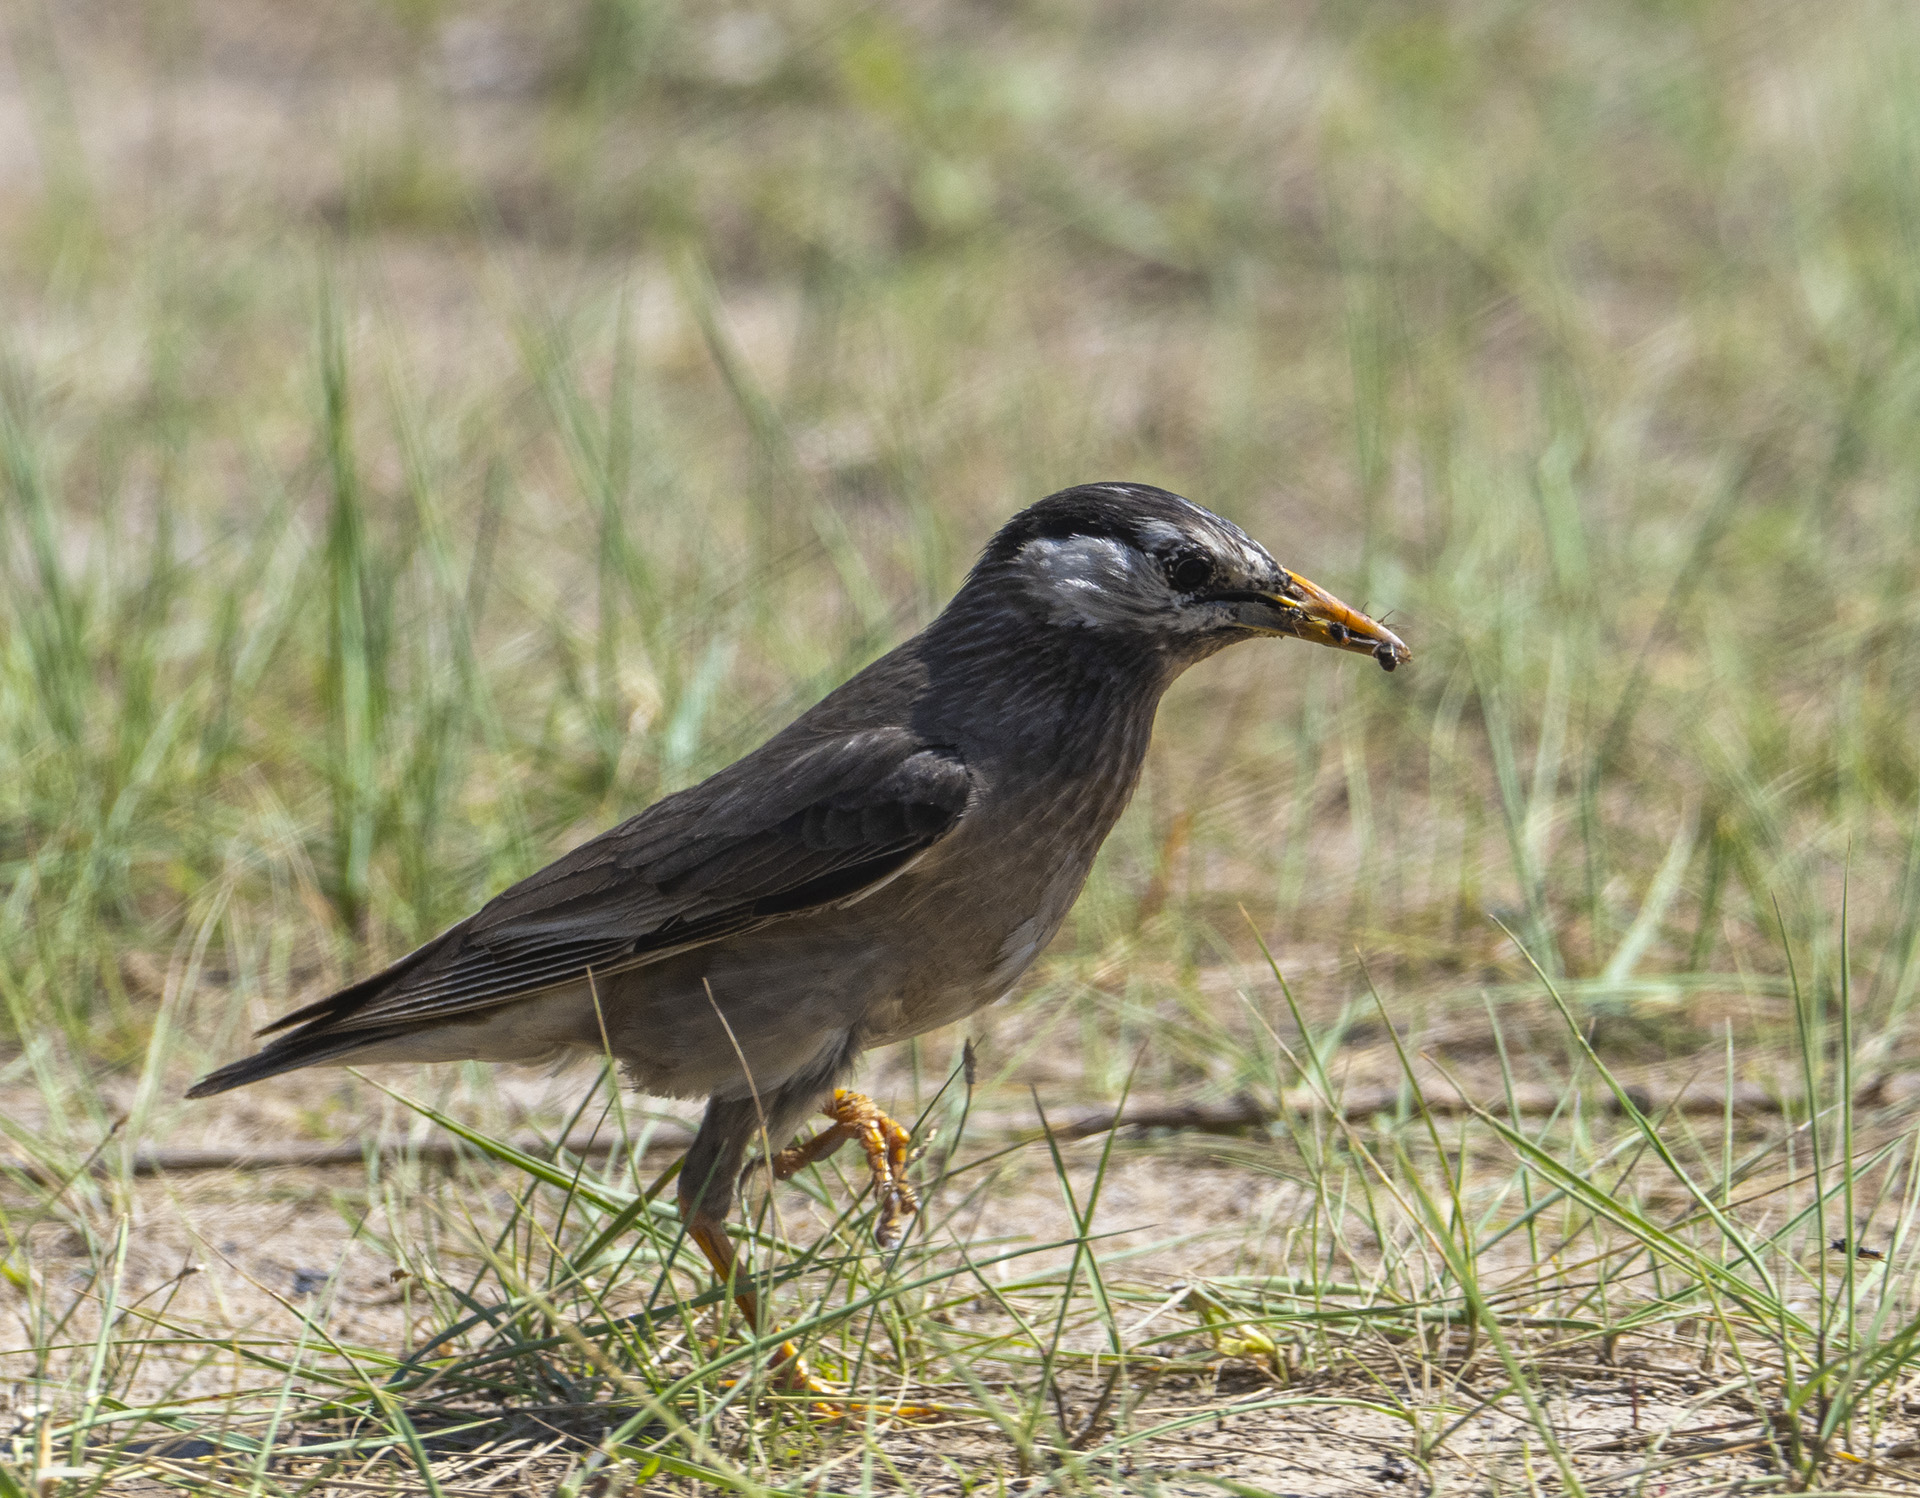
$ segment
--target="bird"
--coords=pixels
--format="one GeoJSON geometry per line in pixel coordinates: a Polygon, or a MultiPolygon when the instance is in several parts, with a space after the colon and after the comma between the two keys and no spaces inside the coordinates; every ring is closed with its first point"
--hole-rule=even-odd
{"type": "Polygon", "coordinates": [[[950,603],[922,632],[858,672],[741,759],[573,849],[391,965],[269,1024],[266,1045],[198,1080],[187,1095],[201,1098],[305,1067],[395,1062],[544,1062],[580,1052],[613,1055],[638,1091],[708,1101],[676,1180],[682,1226],[757,1332],[760,1307],[740,1282],[726,1226],[750,1149],[768,1140],[774,1176],[784,1179],[851,1140],[863,1148],[876,1191],[875,1240],[892,1247],[917,1209],[909,1132],[847,1083],[860,1054],[959,1021],[1009,992],[1059,929],[1139,780],[1161,695],[1184,670],[1229,645],[1258,637],[1292,637],[1368,655],[1389,672],[1411,658],[1398,636],[1281,563],[1237,525],[1174,493],[1144,483],[1098,482],[1064,489],[1017,513],[994,534],[950,603]],[[817,1111],[831,1122],[808,1140],[782,1149],[817,1111]]]}

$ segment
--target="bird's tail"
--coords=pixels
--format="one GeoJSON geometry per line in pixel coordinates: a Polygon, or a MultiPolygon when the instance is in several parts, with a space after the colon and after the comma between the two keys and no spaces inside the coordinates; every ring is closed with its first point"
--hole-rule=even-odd
{"type": "Polygon", "coordinates": [[[354,1031],[302,1031],[277,1039],[256,1053],[215,1070],[195,1082],[184,1095],[191,1100],[207,1097],[293,1070],[338,1061],[356,1051],[389,1039],[397,1032],[392,1029],[365,1029],[354,1031]]]}
{"type": "Polygon", "coordinates": [[[254,1054],[220,1068],[199,1079],[186,1093],[187,1098],[202,1098],[303,1067],[330,1062],[401,1033],[399,1028],[371,1026],[343,1030],[342,1023],[410,975],[466,927],[463,921],[371,976],[281,1017],[258,1033],[265,1035],[287,1030],[254,1054]]]}

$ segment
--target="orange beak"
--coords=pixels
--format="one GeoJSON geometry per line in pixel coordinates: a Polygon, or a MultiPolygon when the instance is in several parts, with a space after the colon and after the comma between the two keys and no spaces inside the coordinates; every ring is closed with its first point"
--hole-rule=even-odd
{"type": "Polygon", "coordinates": [[[1253,625],[1272,633],[1293,636],[1341,649],[1370,655],[1389,673],[1411,658],[1411,651],[1396,635],[1368,616],[1348,606],[1322,588],[1299,575],[1282,569],[1284,581],[1279,592],[1260,595],[1273,617],[1253,625]]]}

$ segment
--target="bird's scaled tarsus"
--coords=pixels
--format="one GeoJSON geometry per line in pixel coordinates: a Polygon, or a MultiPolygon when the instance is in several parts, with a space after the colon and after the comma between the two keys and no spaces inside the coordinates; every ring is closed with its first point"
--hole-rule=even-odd
{"type": "MultiPolygon", "coordinates": [[[[700,1250],[722,1285],[729,1288],[750,1332],[757,1336],[764,1330],[757,1294],[745,1283],[724,1220],[696,1209],[687,1226],[687,1235],[700,1250]]],[[[813,1389],[817,1386],[795,1343],[784,1339],[771,1358],[781,1382],[803,1389],[813,1389]]]]}
{"type": "MultiPolygon", "coordinates": [[[[723,1286],[730,1287],[735,1302],[752,1334],[759,1335],[763,1329],[758,1295],[744,1283],[724,1220],[696,1210],[687,1225],[687,1236],[697,1245],[723,1286]]],[[[795,1342],[783,1338],[770,1359],[769,1368],[776,1386],[793,1392],[835,1397],[839,1392],[813,1375],[795,1342]]],[[[816,1403],[814,1413],[824,1418],[843,1418],[855,1407],[842,1401],[816,1403]]]]}
{"type": "Polygon", "coordinates": [[[913,1157],[911,1131],[884,1113],[867,1095],[839,1088],[822,1111],[834,1123],[814,1137],[779,1151],[771,1160],[774,1177],[784,1180],[828,1156],[849,1140],[858,1140],[866,1156],[880,1207],[873,1236],[883,1250],[895,1246],[902,1236],[905,1220],[919,1211],[919,1198],[906,1173],[913,1157]]]}

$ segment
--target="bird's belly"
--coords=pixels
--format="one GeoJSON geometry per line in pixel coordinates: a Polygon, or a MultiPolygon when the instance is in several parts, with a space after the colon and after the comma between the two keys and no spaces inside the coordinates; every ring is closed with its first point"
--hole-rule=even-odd
{"type": "Polygon", "coordinates": [[[919,953],[897,987],[876,996],[863,1022],[862,1039],[868,1047],[888,1044],[950,1024],[1005,996],[1054,936],[1084,885],[1091,857],[1064,861],[1038,872],[1015,869],[990,889],[976,885],[964,891],[902,891],[915,907],[905,923],[920,933],[919,953]]]}
{"type": "Polygon", "coordinates": [[[636,1086],[659,1095],[769,1096],[795,1075],[814,1073],[851,1045],[871,996],[896,980],[890,944],[845,923],[830,927],[799,917],[611,977],[603,993],[609,1043],[636,1086]]]}

